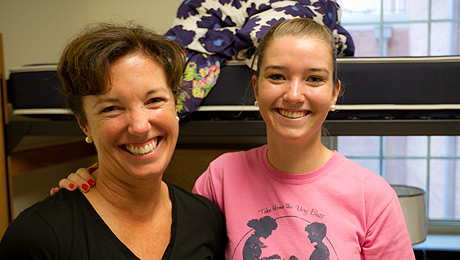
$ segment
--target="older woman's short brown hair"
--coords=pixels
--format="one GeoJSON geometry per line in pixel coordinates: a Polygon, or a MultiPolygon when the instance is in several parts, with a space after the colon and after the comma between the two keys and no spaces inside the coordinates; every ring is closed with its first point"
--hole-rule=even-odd
{"type": "Polygon", "coordinates": [[[142,53],[160,65],[164,70],[168,84],[177,100],[177,95],[181,88],[181,78],[184,66],[184,56],[183,49],[175,42],[153,32],[139,25],[123,26],[105,23],[91,25],[87,28],[68,44],[61,56],[58,66],[58,73],[61,79],[62,85],[60,88],[61,93],[65,96],[69,107],[76,116],[85,121],[86,117],[83,110],[82,101],[83,96],[104,94],[109,91],[110,75],[110,67],[113,62],[120,58],[133,53],[142,53]]]}

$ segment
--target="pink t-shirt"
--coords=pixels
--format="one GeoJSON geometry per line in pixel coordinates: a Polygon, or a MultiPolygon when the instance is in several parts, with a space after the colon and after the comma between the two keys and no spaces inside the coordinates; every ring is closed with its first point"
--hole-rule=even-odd
{"type": "Polygon", "coordinates": [[[196,182],[194,192],[203,195],[216,203],[225,214],[229,241],[226,252],[226,259],[333,259],[349,260],[354,259],[415,259],[398,199],[394,191],[382,177],[335,152],[331,158],[317,170],[303,174],[286,174],[275,169],[267,160],[267,145],[244,152],[227,153],[214,160],[206,171],[196,182]]]}

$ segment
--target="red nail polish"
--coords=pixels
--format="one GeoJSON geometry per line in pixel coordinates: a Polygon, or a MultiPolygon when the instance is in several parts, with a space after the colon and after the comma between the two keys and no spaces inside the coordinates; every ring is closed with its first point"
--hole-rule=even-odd
{"type": "Polygon", "coordinates": [[[91,179],[87,181],[92,188],[95,184],[95,181],[92,179],[91,179]]]}
{"type": "Polygon", "coordinates": [[[83,190],[88,191],[89,187],[87,184],[82,184],[82,186],[81,186],[83,190]]]}
{"type": "Polygon", "coordinates": [[[75,185],[71,183],[70,185],[69,183],[69,188],[72,189],[76,186],[75,185]]]}

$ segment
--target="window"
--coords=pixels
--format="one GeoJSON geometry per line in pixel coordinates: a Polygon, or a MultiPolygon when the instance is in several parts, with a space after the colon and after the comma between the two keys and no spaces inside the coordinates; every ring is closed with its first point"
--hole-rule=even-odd
{"type": "MultiPolygon", "coordinates": [[[[405,184],[422,188],[427,191],[427,202],[429,223],[460,223],[460,136],[340,136],[331,138],[331,148],[337,150],[349,158],[370,169],[382,175],[390,184],[405,184]]],[[[355,56],[360,57],[385,56],[419,56],[460,55],[460,0],[338,0],[342,13],[341,23],[352,35],[356,47],[355,56]]]]}
{"type": "Polygon", "coordinates": [[[460,33],[460,0],[344,0],[338,0],[342,13],[342,24],[351,34],[356,46],[355,56],[421,56],[454,55],[460,55],[459,37],[460,33]]]}
{"type": "Polygon", "coordinates": [[[334,144],[334,148],[349,158],[383,176],[389,183],[396,184],[409,185],[419,187],[427,191],[428,214],[430,219],[435,221],[444,220],[460,220],[460,179],[460,137],[453,136],[347,136],[341,136],[330,142],[334,144]]]}

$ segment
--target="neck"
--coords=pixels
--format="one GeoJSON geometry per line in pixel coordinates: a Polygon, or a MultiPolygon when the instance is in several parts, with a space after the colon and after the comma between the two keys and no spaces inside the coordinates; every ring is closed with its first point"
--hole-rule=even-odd
{"type": "Polygon", "coordinates": [[[120,179],[115,175],[103,169],[100,169],[92,175],[96,180],[97,185],[92,188],[89,192],[85,194],[88,199],[96,210],[101,207],[119,214],[125,214],[131,217],[135,216],[140,219],[149,217],[166,203],[170,203],[169,196],[169,192],[166,184],[159,178],[153,179],[128,181],[120,179]]]}
{"type": "Polygon", "coordinates": [[[321,136],[313,137],[307,140],[303,141],[290,140],[284,141],[267,133],[268,150],[267,155],[269,161],[272,166],[278,170],[287,173],[296,174],[307,173],[315,170],[319,168],[331,158],[333,152],[326,147],[321,142],[321,136]]]}
{"type": "Polygon", "coordinates": [[[97,185],[85,194],[93,207],[102,219],[121,242],[125,245],[136,255],[143,259],[160,259],[164,253],[171,239],[171,230],[173,223],[172,206],[167,185],[161,181],[161,174],[157,180],[133,178],[133,176],[119,175],[124,179],[122,180],[115,175],[108,172],[104,172],[101,166],[96,175],[97,185]]]}

